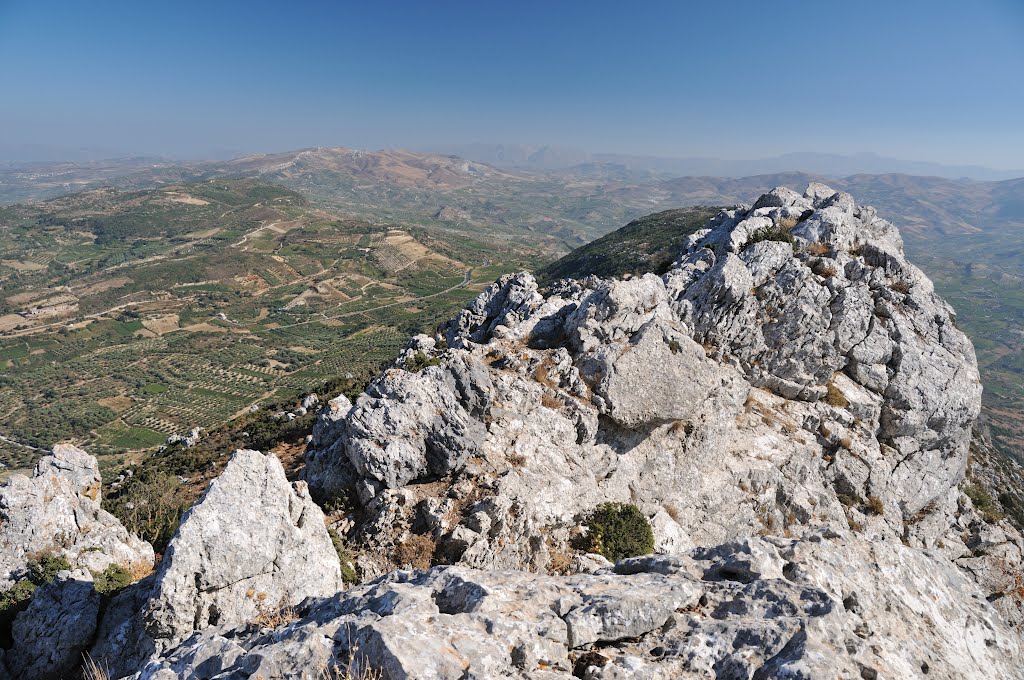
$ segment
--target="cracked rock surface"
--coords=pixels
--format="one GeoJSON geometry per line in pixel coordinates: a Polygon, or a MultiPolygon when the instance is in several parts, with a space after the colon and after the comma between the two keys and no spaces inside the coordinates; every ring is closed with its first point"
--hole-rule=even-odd
{"type": "Polygon", "coordinates": [[[243,449],[235,452],[222,474],[212,482],[204,495],[184,517],[155,574],[119,595],[102,623],[92,656],[109,664],[118,674],[133,671],[152,654],[184,640],[195,631],[214,625],[236,625],[296,604],[310,596],[325,597],[342,589],[339,561],[326,528],[322,511],[311,499],[304,482],[289,483],[279,460],[273,455],[243,449]]]}
{"type": "Polygon", "coordinates": [[[842,678],[1017,678],[1023,661],[1019,642],[982,598],[963,596],[973,585],[948,561],[896,543],[873,543],[828,532],[801,539],[759,538],[692,550],[688,554],[630,559],[600,573],[558,577],[506,571],[482,571],[464,567],[438,567],[426,572],[398,572],[330,598],[308,603],[301,619],[271,633],[224,627],[207,630],[142,670],[141,679],[296,678],[298,669],[319,669],[337,662],[358,668],[368,659],[390,679],[525,678],[842,678]]]}
{"type": "Polygon", "coordinates": [[[763,195],[752,207],[723,211],[690,240],[668,273],[621,280],[562,281],[541,292],[530,273],[506,274],[432,338],[419,335],[392,368],[377,378],[355,404],[335,402],[323,412],[304,473],[316,497],[357,500],[362,520],[353,537],[375,548],[360,563],[365,573],[381,574],[398,565],[387,561],[412,533],[425,533],[437,543],[439,558],[481,568],[545,568],[569,547],[582,513],[605,501],[637,503],[652,522],[660,551],[724,542],[759,531],[799,533],[808,527],[861,528],[869,536],[968,553],[961,535],[949,531],[958,506],[973,422],[979,413],[981,388],[973,347],[925,275],[905,259],[898,229],[844,194],[813,183],[803,195],[781,188],[763,195]],[[423,355],[433,364],[414,372],[403,369],[411,357],[423,355]]]}

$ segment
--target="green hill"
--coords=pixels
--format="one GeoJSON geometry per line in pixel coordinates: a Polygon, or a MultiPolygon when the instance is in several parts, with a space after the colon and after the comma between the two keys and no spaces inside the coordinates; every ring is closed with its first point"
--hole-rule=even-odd
{"type": "Polygon", "coordinates": [[[538,274],[539,281],[548,282],[564,278],[580,278],[590,275],[602,277],[621,277],[627,274],[634,275],[650,272],[659,273],[665,272],[682,249],[686,237],[704,226],[704,224],[721,209],[712,207],[693,207],[667,210],[638,218],[621,228],[577,249],[540,270],[538,274]]]}

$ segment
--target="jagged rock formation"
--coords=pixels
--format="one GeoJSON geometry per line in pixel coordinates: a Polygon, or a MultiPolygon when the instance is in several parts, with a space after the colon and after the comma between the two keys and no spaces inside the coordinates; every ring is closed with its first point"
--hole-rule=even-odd
{"type": "Polygon", "coordinates": [[[91,574],[85,570],[64,573],[57,580],[36,589],[26,610],[18,614],[12,626],[13,644],[5,659],[10,672],[16,678],[32,678],[36,680],[57,680],[73,675],[81,662],[81,654],[89,645],[95,632],[100,609],[100,597],[94,588],[91,574]]]}
{"type": "Polygon", "coordinates": [[[389,679],[532,678],[787,678],[1015,678],[1024,663],[1018,638],[1010,634],[982,598],[963,597],[973,586],[949,562],[890,541],[873,545],[858,538],[827,533],[800,540],[776,538],[751,539],[671,557],[633,558],[599,573],[563,577],[440,566],[428,572],[401,572],[309,606],[303,618],[270,635],[223,627],[204,632],[143,671],[142,679],[261,677],[267,679],[293,677],[297,668],[317,669],[334,663],[373,664],[389,679]]]}
{"type": "Polygon", "coordinates": [[[31,478],[15,474],[0,489],[0,589],[7,588],[21,575],[31,554],[51,551],[63,554],[74,568],[101,571],[113,564],[144,569],[153,567],[154,558],[152,547],[128,532],[115,517],[100,507],[100,475],[96,459],[73,445],[56,445],[50,455],[39,460],[31,478]]]}
{"type": "Polygon", "coordinates": [[[325,597],[342,589],[339,560],[324,523],[323,513],[311,499],[303,482],[289,483],[279,460],[274,455],[241,449],[234,454],[221,476],[214,480],[200,501],[186,514],[155,575],[115,601],[103,623],[92,654],[122,674],[136,669],[149,655],[182,641],[194,632],[212,625],[237,625],[297,603],[310,596],[325,597]]]}
{"type": "MultiPolygon", "coordinates": [[[[1019,678],[1024,662],[1020,572],[1024,539],[960,490],[981,394],[973,348],[925,276],[905,260],[897,229],[845,195],[813,183],[803,195],[777,188],[748,208],[724,211],[687,239],[684,252],[663,276],[558,282],[543,292],[528,273],[503,276],[433,337],[420,336],[352,403],[342,395],[326,403],[318,416],[301,481],[291,485],[275,456],[240,450],[184,520],[157,572],[108,601],[97,624],[87,586],[64,622],[53,614],[56,594],[78,582],[66,574],[32,603],[14,633],[53,641],[54,654],[10,652],[0,662],[20,672],[61,673],[83,644],[118,677],[211,679],[317,677],[374,667],[386,678],[822,678],[1019,678]],[[587,511],[609,500],[636,504],[651,521],[659,554],[610,563],[576,549],[587,511]],[[358,564],[369,582],[342,593],[339,559],[311,493],[325,506],[350,509],[347,540],[361,548],[358,564]],[[409,545],[446,566],[424,571],[392,571],[411,559],[409,545]],[[97,630],[73,636],[66,622],[77,617],[97,630]],[[279,605],[294,607],[297,620],[269,615],[279,605]]],[[[99,479],[87,465],[55,456],[35,477],[78,495],[99,479]]],[[[12,515],[17,537],[29,534],[25,517],[12,515]]]]}
{"type": "Polygon", "coordinates": [[[777,188],[749,208],[724,211],[691,237],[677,263],[663,277],[559,282],[543,295],[529,273],[504,276],[441,330],[447,349],[424,335],[350,407],[337,401],[323,417],[305,473],[315,495],[358,498],[364,520],[358,536],[377,551],[361,562],[368,574],[382,573],[395,566],[384,559],[413,532],[428,534],[438,545],[438,557],[482,568],[546,568],[557,554],[566,552],[582,512],[606,500],[636,502],[651,518],[660,550],[713,544],[761,531],[798,533],[808,526],[863,527],[864,534],[928,547],[940,543],[952,554],[970,553],[959,533],[950,531],[981,391],[973,349],[927,278],[905,259],[898,230],[845,195],[813,183],[804,195],[777,188]]]}

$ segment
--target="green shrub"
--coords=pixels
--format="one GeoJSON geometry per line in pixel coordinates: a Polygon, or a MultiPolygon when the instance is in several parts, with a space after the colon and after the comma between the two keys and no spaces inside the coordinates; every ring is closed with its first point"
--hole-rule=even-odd
{"type": "Polygon", "coordinates": [[[128,586],[133,582],[131,572],[126,568],[118,564],[111,564],[102,572],[97,573],[93,571],[94,587],[97,592],[101,594],[110,594],[118,592],[128,586]]]}
{"type": "Polygon", "coordinates": [[[994,523],[1002,519],[1002,513],[999,506],[983,486],[978,484],[970,483],[963,486],[963,491],[971,500],[974,506],[979,512],[984,520],[989,523],[994,523]]]}
{"type": "Polygon", "coordinates": [[[328,528],[328,532],[339,559],[343,581],[347,584],[359,583],[358,575],[354,568],[354,557],[348,550],[343,541],[336,531],[332,528],[328,528]]]}
{"type": "Polygon", "coordinates": [[[1000,504],[1016,526],[1021,529],[1024,529],[1024,501],[1018,496],[1009,492],[1001,492],[998,498],[1000,504]]]}
{"type": "Polygon", "coordinates": [[[29,560],[27,565],[29,574],[28,577],[30,581],[36,585],[42,585],[54,581],[59,571],[70,570],[70,564],[67,559],[63,555],[51,552],[39,553],[33,558],[29,560]]]}
{"type": "Polygon", "coordinates": [[[423,351],[417,351],[416,353],[405,360],[403,367],[406,371],[413,372],[419,372],[430,366],[437,366],[440,362],[438,358],[427,356],[423,351]]]}
{"type": "Polygon", "coordinates": [[[650,524],[643,514],[635,505],[623,503],[606,503],[597,507],[587,519],[589,551],[599,553],[613,562],[629,557],[639,556],[652,553],[654,549],[654,537],[650,524]]]}
{"type": "Polygon", "coordinates": [[[752,234],[748,240],[745,248],[748,248],[757,243],[764,241],[777,241],[787,243],[795,247],[795,238],[790,232],[780,227],[772,226],[774,227],[766,227],[759,229],[752,234]]]}
{"type": "Polygon", "coordinates": [[[37,586],[28,579],[22,579],[17,581],[9,588],[0,592],[0,615],[1,615],[29,600],[34,591],[37,586]]]}

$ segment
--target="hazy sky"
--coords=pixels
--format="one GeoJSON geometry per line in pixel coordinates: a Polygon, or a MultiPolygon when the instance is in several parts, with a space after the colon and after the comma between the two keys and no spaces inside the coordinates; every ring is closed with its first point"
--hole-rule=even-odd
{"type": "Polygon", "coordinates": [[[38,144],[198,157],[220,150],[267,151],[318,145],[417,147],[460,142],[547,143],[603,151],[671,156],[762,157],[793,151],[872,152],[910,159],[1018,168],[1024,166],[1024,0],[938,0],[630,2],[446,2],[439,0],[412,2],[193,2],[0,0],[0,146],[38,144]]]}

